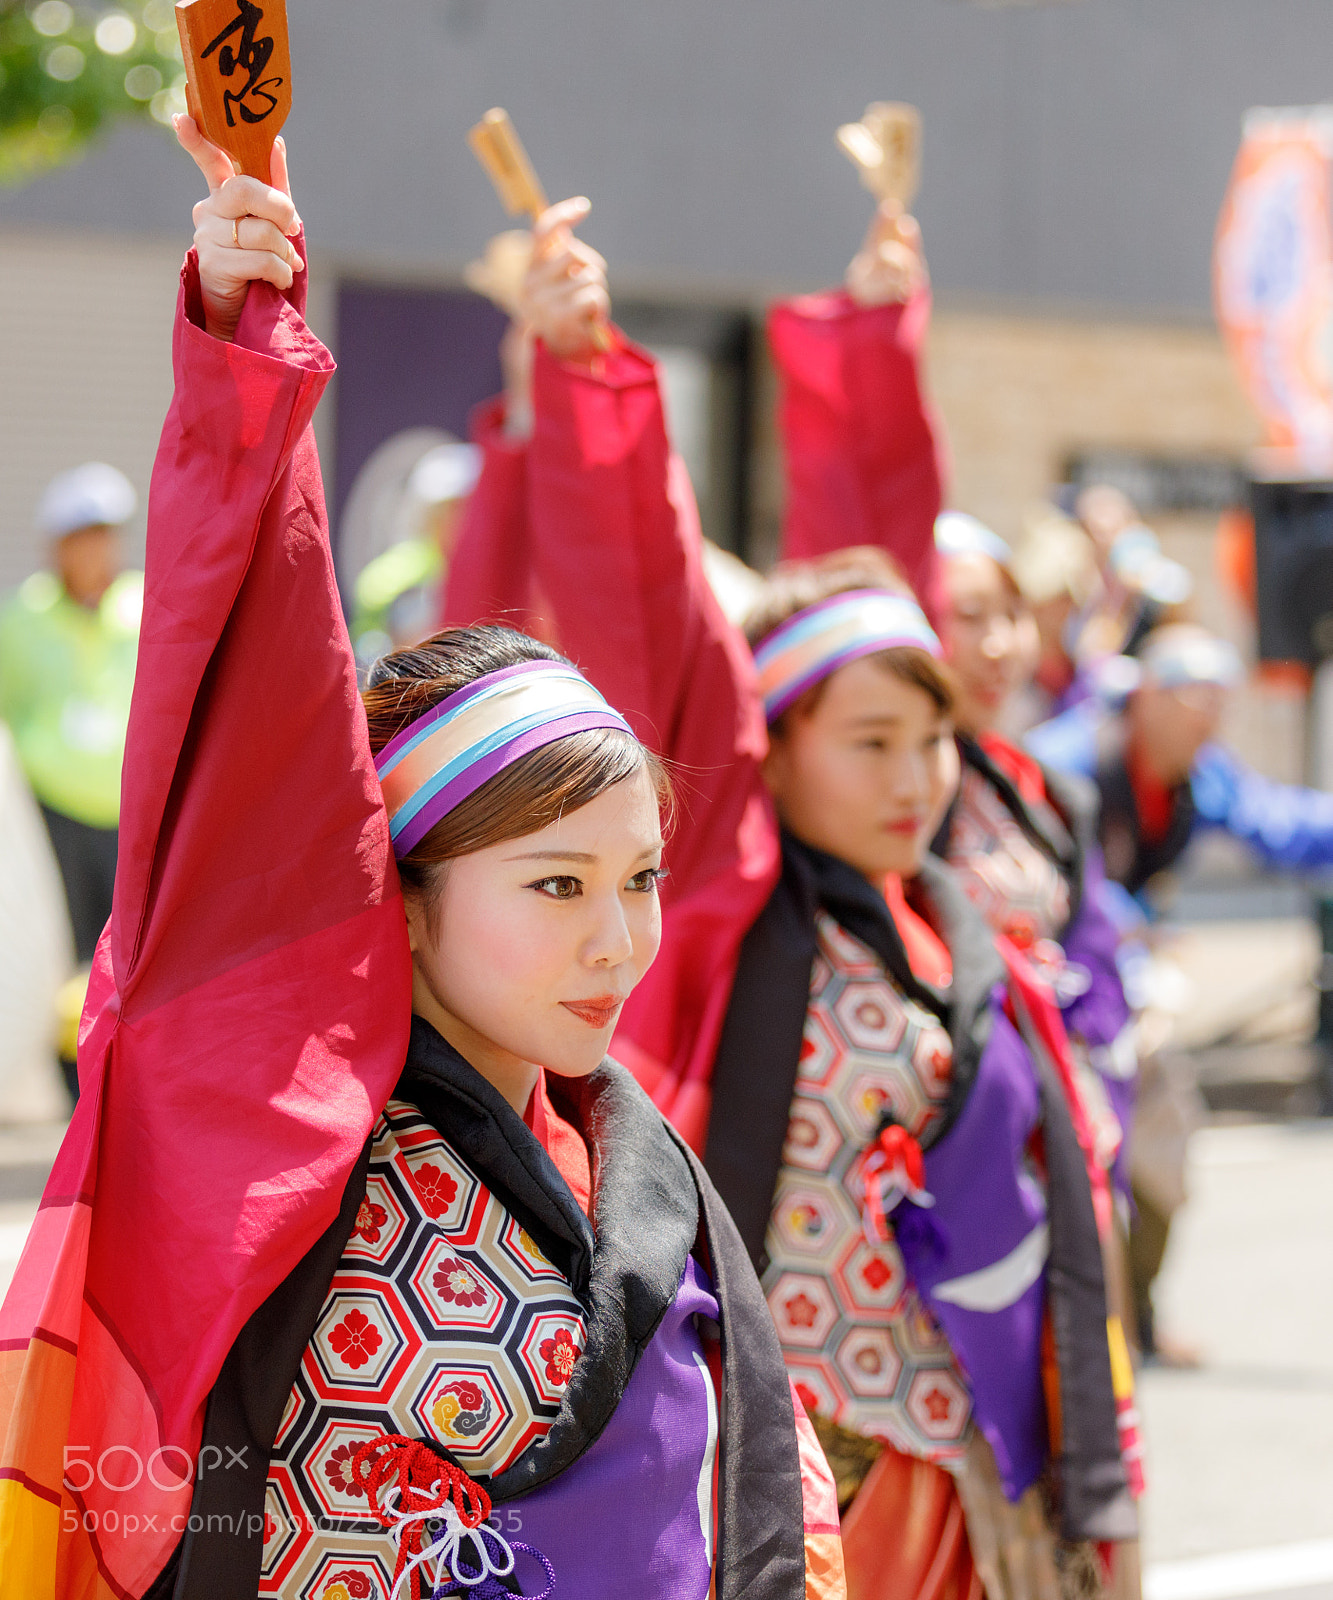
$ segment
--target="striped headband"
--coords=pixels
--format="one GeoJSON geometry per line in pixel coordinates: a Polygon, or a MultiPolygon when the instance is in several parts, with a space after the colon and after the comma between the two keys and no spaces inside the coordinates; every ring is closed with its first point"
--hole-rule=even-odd
{"type": "Polygon", "coordinates": [[[943,655],[940,642],[917,603],[908,597],[883,590],[858,590],[838,594],[797,612],[763,640],[753,652],[767,718],[770,725],[811,687],[851,661],[897,647],[918,647],[938,659],[943,655]]]}
{"type": "Polygon", "coordinates": [[[536,659],[484,675],[439,703],[407,727],[381,750],[376,760],[396,858],[402,860],[440,819],[518,759],[569,735],[601,728],[633,734],[628,724],[571,664],[536,659]]]}

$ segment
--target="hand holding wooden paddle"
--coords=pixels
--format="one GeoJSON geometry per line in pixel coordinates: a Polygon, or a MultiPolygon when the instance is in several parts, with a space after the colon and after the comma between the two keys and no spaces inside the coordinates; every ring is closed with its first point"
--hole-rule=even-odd
{"type": "Polygon", "coordinates": [[[510,215],[526,215],[532,223],[531,246],[526,261],[508,233],[491,242],[485,257],[469,269],[468,282],[528,325],[553,353],[565,359],[613,348],[605,259],[571,231],[590,213],[590,202],[582,196],[551,205],[507,113],[497,108],[488,112],[470,131],[468,140],[510,215]]]}
{"type": "Polygon", "coordinates": [[[918,223],[909,213],[920,181],[921,120],[916,108],[898,103],[877,102],[868,107],[861,120],[838,128],[838,144],[855,164],[863,183],[878,200],[876,213],[860,250],[850,264],[845,279],[848,292],[859,305],[871,306],[906,302],[929,282],[918,223]]]}

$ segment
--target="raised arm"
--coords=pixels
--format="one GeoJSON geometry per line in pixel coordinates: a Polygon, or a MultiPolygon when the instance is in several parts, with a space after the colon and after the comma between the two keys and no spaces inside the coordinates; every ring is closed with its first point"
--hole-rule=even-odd
{"type": "Polygon", "coordinates": [[[0,1385],[5,1479],[35,1484],[36,1505],[70,1508],[12,1543],[15,1592],[48,1592],[58,1565],[79,1594],[141,1593],[178,1537],[190,1484],[170,1485],[197,1448],[205,1400],[240,1326],[331,1222],[346,1178],[404,1058],[411,995],[405,925],[332,568],[311,418],[334,364],[302,319],[304,251],[279,149],[270,186],[230,175],[230,164],[183,119],[179,134],[210,180],[182,281],[173,340],[175,392],[152,477],[141,648],[124,765],[119,868],[112,921],[98,951],[80,1047],[82,1096],[0,1321],[0,1346],[16,1381],[0,1385]],[[103,1476],[65,1472],[73,1451],[122,1451],[154,1466],[114,1494],[103,1476]],[[74,1508],[100,1512],[115,1506],[127,1536],[97,1540],[74,1508]]]}
{"type": "Polygon", "coordinates": [[[787,496],[782,551],[785,558],[802,559],[857,545],[879,546],[897,560],[931,618],[938,616],[937,571],[932,530],[942,502],[942,451],[923,389],[919,362],[930,313],[930,295],[915,222],[886,206],[881,209],[848,273],[848,287],[780,302],[769,314],[770,345],[780,380],[779,425],[784,448],[787,496]]]}
{"type": "Polygon", "coordinates": [[[537,336],[533,377],[533,433],[527,449],[527,550],[533,587],[556,642],[631,721],[645,740],[673,762],[680,806],[667,857],[671,875],[665,890],[662,953],[627,1008],[613,1047],[692,1142],[702,1140],[703,1093],[741,939],[771,891],[778,870],[776,827],[759,772],[767,741],[747,645],[721,611],[705,580],[697,515],[687,474],[669,449],[656,367],[647,354],[613,332],[609,351],[596,348],[591,327],[606,324],[605,262],[569,231],[587,211],[587,202],[565,202],[542,218],[523,302],[537,336]]]}
{"type": "Polygon", "coordinates": [[[1204,745],[1191,772],[1191,788],[1201,825],[1224,829],[1256,852],[1266,865],[1280,870],[1301,872],[1324,871],[1333,865],[1333,796],[1326,791],[1277,782],[1251,770],[1220,745],[1204,745]]]}
{"type": "Polygon", "coordinates": [[[483,453],[482,473],[466,506],[443,588],[440,627],[466,626],[483,622],[503,622],[530,632],[541,631],[540,611],[532,590],[533,574],[528,548],[527,447],[531,431],[531,336],[520,324],[511,323],[501,347],[506,383],[505,393],[477,409],[472,420],[472,437],[483,453]]]}

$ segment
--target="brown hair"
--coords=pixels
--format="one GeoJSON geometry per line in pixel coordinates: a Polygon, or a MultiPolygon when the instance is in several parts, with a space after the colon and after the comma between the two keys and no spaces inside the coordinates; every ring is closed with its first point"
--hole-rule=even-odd
{"type": "MultiPolygon", "coordinates": [[[[663,763],[632,736],[611,728],[568,735],[513,762],[437,822],[398,865],[406,887],[430,894],[439,884],[439,868],[449,860],[536,832],[646,768],[661,807],[670,814],[671,784],[663,763]]],[[[362,696],[368,722],[372,752],[377,753],[410,724],[452,694],[485,675],[532,660],[565,661],[551,648],[509,627],[488,625],[445,630],[415,646],[388,653],[373,664],[362,696]]]]}
{"type": "MultiPolygon", "coordinates": [[[[838,594],[863,589],[882,589],[916,601],[916,597],[893,558],[874,546],[848,548],[814,560],[784,562],[775,567],[766,579],[764,592],[746,620],[744,631],[752,649],[757,649],[770,634],[800,611],[838,594]]],[[[914,646],[898,646],[881,652],[870,658],[894,675],[925,692],[944,715],[952,715],[957,694],[948,668],[925,650],[914,646]]],[[[829,680],[825,678],[811,687],[771,726],[770,732],[780,737],[791,715],[809,715],[817,708],[829,680]]]]}

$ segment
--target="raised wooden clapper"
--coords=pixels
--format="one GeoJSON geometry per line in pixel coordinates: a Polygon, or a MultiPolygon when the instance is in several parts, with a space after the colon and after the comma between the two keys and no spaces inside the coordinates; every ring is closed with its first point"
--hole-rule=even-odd
{"type": "MultiPolygon", "coordinates": [[[[534,223],[548,205],[547,197],[509,115],[503,108],[492,108],[468,131],[468,143],[492,182],[503,205],[510,216],[525,215],[534,223]]],[[[472,286],[487,294],[512,315],[517,302],[517,283],[499,281],[502,267],[507,267],[506,279],[518,264],[519,254],[510,235],[502,235],[491,244],[485,261],[473,265],[470,279],[472,286]],[[484,288],[484,278],[492,279],[484,288]]],[[[604,353],[614,347],[610,329],[600,321],[594,324],[590,333],[595,347],[604,353]]],[[[528,263],[524,260],[521,271],[525,272],[528,263]]]]}
{"type": "Polygon", "coordinates": [[[896,201],[905,212],[910,209],[919,187],[921,156],[922,125],[920,113],[915,107],[904,103],[876,102],[868,106],[860,121],[841,126],[837,131],[838,144],[856,166],[865,187],[880,201],[896,201]]]}
{"type": "Polygon", "coordinates": [[[291,68],[285,0],[178,0],[175,8],[187,77],[187,109],[206,138],[230,155],[243,173],[269,183],[272,147],[291,110],[291,68]]]}

